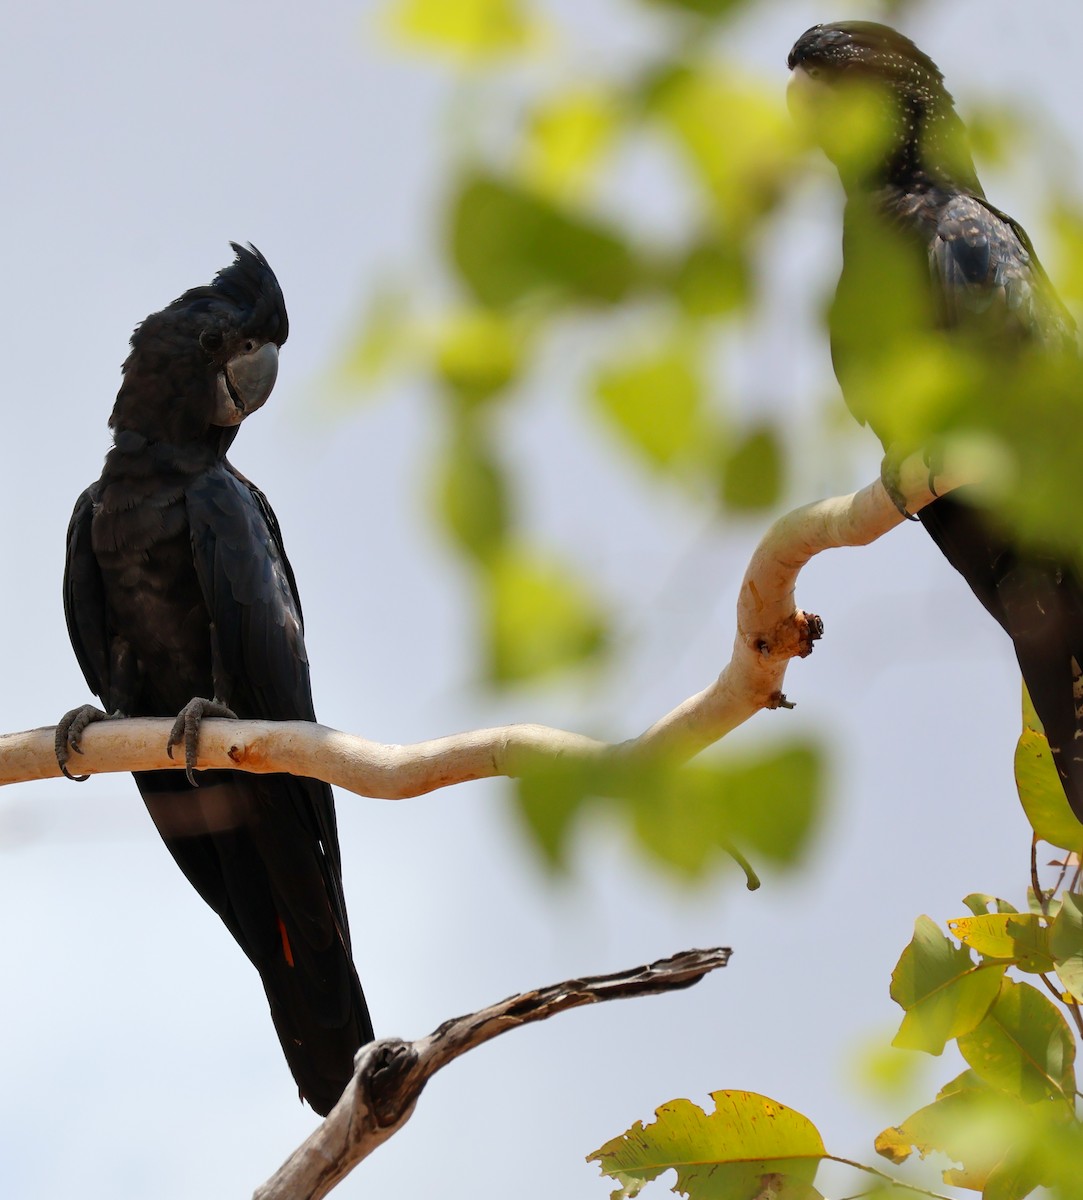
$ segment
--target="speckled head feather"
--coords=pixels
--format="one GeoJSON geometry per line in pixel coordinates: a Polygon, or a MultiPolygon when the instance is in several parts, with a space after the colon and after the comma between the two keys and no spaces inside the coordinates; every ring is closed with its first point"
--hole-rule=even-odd
{"type": "Polygon", "coordinates": [[[793,46],[788,59],[788,67],[815,65],[838,72],[872,73],[881,78],[894,80],[952,103],[951,95],[943,88],[943,76],[936,64],[909,39],[889,26],[869,21],[845,21],[815,26],[806,31],[793,46]]]}
{"type": "Polygon", "coordinates": [[[884,24],[866,21],[844,21],[810,27],[796,42],[787,58],[789,69],[802,68],[806,73],[831,85],[850,81],[883,86],[893,98],[897,119],[897,138],[883,164],[883,173],[889,175],[922,173],[952,180],[977,194],[982,194],[966,145],[965,130],[955,110],[953,98],[944,85],[943,74],[933,60],[904,35],[884,24]]]}

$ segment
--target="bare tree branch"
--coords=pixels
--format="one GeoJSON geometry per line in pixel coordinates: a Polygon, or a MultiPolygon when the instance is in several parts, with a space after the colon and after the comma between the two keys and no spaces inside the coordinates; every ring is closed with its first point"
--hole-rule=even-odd
{"type": "MultiPolygon", "coordinates": [[[[559,757],[587,762],[663,754],[671,762],[682,762],[721,738],[759,710],[787,705],[781,689],[789,659],[808,655],[822,628],[819,618],[795,608],[794,591],[799,571],[813,556],[829,548],[866,545],[898,525],[903,518],[879,479],[855,494],[804,505],[776,521],[754,552],[739,594],[734,654],[715,682],[668,713],[637,738],[615,745],[533,723],[473,731],[410,745],[383,745],[312,723],[207,720],[201,728],[198,768],[233,768],[259,773],[284,772],[317,778],[360,795],[400,800],[473,779],[501,776],[519,777],[533,766],[559,757]]],[[[179,769],[164,749],[172,720],[144,718],[96,723],[86,730],[77,769],[84,774],[137,770],[179,769]]],[[[60,776],[53,749],[54,729],[49,727],[0,736],[0,784],[60,776]]],[[[919,453],[901,463],[895,480],[912,513],[931,501],[929,469],[919,453]]],[[[939,495],[966,481],[941,470],[936,480],[939,495]]]]}
{"type": "Polygon", "coordinates": [[[427,1036],[411,1043],[387,1038],[364,1047],[357,1056],[354,1077],[327,1118],[254,1195],[254,1200],[315,1200],[328,1194],[353,1168],[399,1130],[412,1115],[420,1093],[431,1076],[460,1055],[509,1030],[581,1006],[609,1000],[657,994],[693,985],[707,974],[726,965],[732,952],[727,948],[687,951],[626,972],[567,981],[514,996],[471,1014],[449,1020],[427,1036]]]}

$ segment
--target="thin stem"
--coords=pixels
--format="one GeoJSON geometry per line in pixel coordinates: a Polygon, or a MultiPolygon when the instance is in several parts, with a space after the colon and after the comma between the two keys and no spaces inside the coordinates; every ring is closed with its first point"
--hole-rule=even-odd
{"type": "Polygon", "coordinates": [[[930,1197],[934,1200],[950,1200],[952,1199],[922,1186],[902,1181],[875,1167],[834,1155],[826,1154],[824,1158],[842,1165],[846,1165],[884,1180],[892,1186],[930,1197]]]}
{"type": "Polygon", "coordinates": [[[1063,992],[1055,986],[1046,973],[1039,973],[1039,977],[1052,996],[1066,1007],[1078,1031],[1081,1041],[1083,1041],[1083,1016],[1080,1011],[1080,1006],[1075,1000],[1069,1001],[1065,1000],[1063,992]]]}
{"type": "Polygon", "coordinates": [[[1055,885],[1050,894],[1052,895],[1061,889],[1064,884],[1066,878],[1068,867],[1068,861],[1069,857],[1066,851],[1066,856],[1060,867],[1060,871],[1055,885]]]}
{"type": "Polygon", "coordinates": [[[1030,869],[1032,889],[1045,917],[1049,916],[1047,898],[1041,887],[1037,862],[1037,847],[1039,839],[1036,833],[1032,835],[1030,854],[1030,869]]]}

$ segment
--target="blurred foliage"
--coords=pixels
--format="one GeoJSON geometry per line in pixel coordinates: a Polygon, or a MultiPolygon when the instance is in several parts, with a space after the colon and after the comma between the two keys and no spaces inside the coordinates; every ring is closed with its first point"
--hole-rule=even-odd
{"type": "Polygon", "coordinates": [[[449,216],[449,255],[465,288],[482,304],[499,310],[529,300],[556,305],[568,303],[612,305],[627,297],[637,279],[638,267],[629,244],[615,229],[563,207],[527,187],[488,175],[469,173],[456,186],[449,216]]]}
{"type": "MultiPolygon", "coordinates": [[[[1038,888],[1037,829],[1027,912],[993,895],[972,893],[962,901],[970,914],[946,922],[958,945],[927,916],[917,918],[913,939],[902,952],[891,979],[891,996],[905,1013],[893,1045],[899,1051],[939,1056],[953,1040],[968,1069],[940,1089],[933,1100],[875,1138],[875,1151],[896,1167],[934,1153],[950,1161],[942,1176],[949,1186],[981,1192],[985,1200],[1020,1200],[1040,1186],[1065,1200],[1083,1198],[1083,1124],[1078,1117],[1077,1043],[1083,1034],[1083,826],[1075,822],[1074,852],[1052,865],[1060,870],[1053,888],[1038,888]],[[1046,990],[1012,977],[1011,970],[1034,976],[1046,990]]],[[[816,1170],[823,1159],[834,1160],[909,1190],[937,1197],[919,1181],[830,1154],[812,1121],[776,1102],[751,1093],[717,1092],[715,1113],[709,1118],[687,1100],[674,1100],[658,1110],[653,1125],[636,1125],[589,1156],[620,1185],[613,1198],[632,1197],[669,1167],[677,1170],[677,1189],[693,1200],[758,1200],[765,1196],[813,1197],[816,1170]]],[[[875,1067],[878,1092],[909,1091],[915,1071],[899,1060],[883,1066],[883,1051],[877,1050],[875,1067]]],[[[1028,755],[1048,746],[1024,692],[1024,738],[1028,755]]],[[[1045,780],[1023,774],[1019,786],[1024,812],[1043,812],[1026,789],[1046,786],[1045,780]]]]}
{"type": "Polygon", "coordinates": [[[714,869],[723,856],[733,857],[745,871],[749,888],[758,886],[758,877],[745,858],[746,852],[775,866],[792,866],[801,860],[815,831],[824,786],[822,757],[814,745],[797,743],[751,756],[711,756],[690,766],[676,766],[642,756],[632,763],[622,759],[588,763],[558,759],[536,765],[516,783],[519,812],[553,868],[564,868],[571,834],[588,811],[606,811],[625,821],[648,857],[684,878],[698,880],[714,869]]]}
{"type": "MultiPolygon", "coordinates": [[[[747,0],[646,0],[663,35],[648,60],[631,67],[605,62],[569,73],[559,68],[560,37],[540,5],[498,0],[389,0],[385,20],[399,43],[459,64],[470,129],[469,149],[450,159],[438,217],[448,290],[435,302],[420,290],[378,293],[343,372],[348,382],[370,387],[398,365],[423,370],[434,385],[439,441],[428,477],[431,502],[441,529],[472,574],[477,599],[479,659],[486,684],[518,688],[573,670],[605,671],[615,644],[616,608],[587,574],[531,535],[499,431],[549,339],[567,322],[589,319],[599,332],[594,355],[584,361],[580,393],[595,422],[642,465],[650,485],[678,488],[721,516],[770,511],[787,495],[791,455],[784,428],[728,409],[715,366],[720,346],[758,312],[759,243],[785,200],[803,147],[787,114],[780,79],[765,82],[697,49],[697,32],[739,18],[747,0]],[[627,154],[663,147],[669,183],[687,198],[693,217],[677,236],[651,236],[628,221],[628,209],[604,198],[618,195],[627,154]],[[625,314],[635,312],[640,333],[631,336],[625,314]]],[[[551,865],[563,865],[569,839],[586,810],[599,805],[624,825],[645,857],[683,879],[706,879],[729,854],[757,881],[745,853],[781,868],[795,865],[810,843],[823,804],[824,752],[808,742],[793,742],[741,759],[726,756],[685,771],[654,765],[635,778],[571,773],[526,778],[516,786],[524,826],[551,865]]],[[[645,15],[642,0],[628,0],[628,20],[645,15]]]]}
{"type": "MultiPolygon", "coordinates": [[[[427,373],[435,386],[441,441],[430,473],[432,503],[443,531],[474,575],[481,669],[491,686],[517,687],[585,666],[603,670],[616,644],[614,602],[553,546],[538,544],[526,524],[500,430],[553,334],[569,322],[589,320],[597,338],[582,366],[580,397],[614,442],[642,465],[647,485],[677,488],[724,520],[769,512],[786,500],[800,448],[784,422],[742,411],[721,384],[718,352],[763,312],[760,280],[779,216],[802,181],[809,143],[822,143],[843,174],[860,173],[885,144],[883,101],[875,92],[815,108],[796,105],[797,123],[785,111],[782,46],[777,78],[756,78],[705,35],[744,17],[748,0],[628,0],[628,19],[649,7],[659,36],[644,61],[562,69],[562,41],[537,4],[499,0],[388,0],[387,20],[401,42],[458,61],[472,130],[449,164],[440,215],[447,288],[436,302],[421,292],[378,295],[346,368],[350,378],[369,383],[402,362],[427,373]],[[645,232],[621,202],[628,158],[643,149],[690,213],[679,231],[645,232]]],[[[1024,536],[1069,555],[1083,552],[1076,512],[1083,510],[1083,479],[1073,449],[1083,441],[1083,397],[1078,362],[1048,354],[1004,354],[986,337],[942,338],[930,307],[928,274],[882,222],[858,216],[851,234],[849,282],[836,299],[831,319],[850,404],[888,444],[951,448],[956,461],[965,455],[985,481],[970,491],[1024,536]]],[[[690,803],[653,806],[673,819],[667,831],[649,806],[625,806],[625,815],[647,855],[698,878],[719,831],[704,816],[694,837],[690,803]],[[685,838],[699,847],[681,866],[675,847],[685,838]]],[[[1016,770],[1043,783],[1022,790],[1045,814],[1035,824],[1054,841],[1070,839],[1075,821],[1026,735],[1016,770]]],[[[1069,287],[1083,294],[1083,216],[1059,193],[1052,211],[1069,287]]],[[[974,117],[975,142],[987,161],[1007,163],[1026,130],[999,108],[974,117]]],[[[529,785],[520,796],[527,824],[547,856],[555,855],[583,801],[555,803],[553,828],[532,815],[529,785]]],[[[778,750],[808,759],[817,752],[805,745],[778,750]]],[[[806,776],[822,786],[821,764],[806,776]]]]}
{"type": "Polygon", "coordinates": [[[541,39],[541,26],[534,16],[531,5],[523,0],[401,0],[391,9],[390,29],[407,44],[418,45],[465,62],[474,64],[533,48],[541,39]]]}
{"type": "MultiPolygon", "coordinates": [[[[872,92],[791,121],[783,104],[783,45],[777,77],[756,79],[723,52],[725,30],[748,14],[751,0],[627,0],[628,20],[650,11],[654,48],[644,63],[604,61],[562,70],[559,41],[533,4],[511,0],[395,0],[387,10],[397,37],[461,64],[473,122],[466,148],[450,165],[440,213],[446,286],[437,300],[390,293],[375,300],[345,371],[365,383],[403,362],[432,379],[442,440],[431,475],[433,504],[442,528],[474,576],[485,680],[504,688],[587,666],[603,670],[616,645],[613,614],[589,576],[531,537],[499,432],[543,350],[566,323],[589,320],[594,354],[582,364],[578,395],[618,448],[643,467],[644,486],[678,488],[723,521],[769,511],[786,500],[801,450],[785,422],[747,414],[721,384],[719,358],[765,310],[761,282],[783,212],[801,186],[808,144],[821,144],[845,178],[863,172],[885,144],[883,98],[872,92]],[[627,163],[645,151],[687,214],[679,228],[649,232],[630,218],[627,163]]],[[[1039,1184],[1083,1200],[1083,1132],[1076,1116],[1075,1043],[1083,1031],[1082,827],[1066,803],[1041,727],[1028,704],[1016,755],[1016,781],[1036,845],[1026,906],[973,892],[946,929],[921,916],[892,976],[891,995],[904,1011],[893,1054],[939,1054],[953,1041],[969,1068],[875,1144],[893,1165],[934,1152],[952,1161],[944,1180],[996,1200],[1018,1200],[1039,1184]],[[1037,842],[1058,847],[1053,886],[1040,883],[1037,842]]],[[[1022,350],[1009,331],[952,311],[959,336],[943,338],[926,270],[882,223],[856,210],[849,235],[847,280],[828,315],[849,405],[888,444],[967,456],[981,482],[967,491],[1024,541],[1083,563],[1082,378],[1076,355],[1022,350]]],[[[813,744],[790,741],[743,759],[723,753],[679,769],[663,762],[572,764],[559,760],[532,770],[516,784],[521,823],[554,869],[567,865],[575,832],[591,816],[618,821],[645,856],[679,878],[701,881],[731,857],[757,882],[749,857],[784,868],[802,860],[824,803],[823,752],[813,744]]],[[[808,1118],[753,1093],[717,1092],[711,1116],[685,1100],[671,1103],[593,1155],[628,1197],[671,1166],[691,1197],[811,1197],[818,1162],[831,1156],[808,1118]]],[[[1083,303],[1083,215],[1076,201],[1054,186],[1047,193],[1055,282],[1070,303],[1083,303]]],[[[1002,105],[969,115],[972,143],[985,165],[1010,165],[1033,130],[1002,105]]],[[[960,139],[946,151],[966,162],[960,139]]]]}

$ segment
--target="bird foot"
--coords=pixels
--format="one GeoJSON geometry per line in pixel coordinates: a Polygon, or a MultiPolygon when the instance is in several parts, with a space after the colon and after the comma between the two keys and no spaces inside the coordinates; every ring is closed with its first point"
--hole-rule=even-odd
{"type": "Polygon", "coordinates": [[[192,786],[199,786],[193,774],[198,756],[198,742],[201,723],[206,717],[217,717],[238,719],[236,713],[219,700],[194,697],[179,713],[170,732],[167,742],[167,754],[172,760],[174,747],[183,743],[185,754],[185,771],[187,779],[192,786]]]}
{"type": "Polygon", "coordinates": [[[67,766],[72,753],[82,754],[81,739],[84,732],[90,724],[119,718],[123,715],[119,712],[110,715],[91,705],[82,705],[66,712],[56,726],[54,742],[54,751],[58,766],[64,776],[75,782],[85,782],[90,775],[72,775],[67,766]]]}
{"type": "Polygon", "coordinates": [[[881,465],[881,483],[893,503],[902,516],[911,521],[918,521],[918,516],[909,512],[906,498],[902,491],[900,480],[900,467],[907,454],[897,443],[892,443],[887,449],[881,465]]]}

